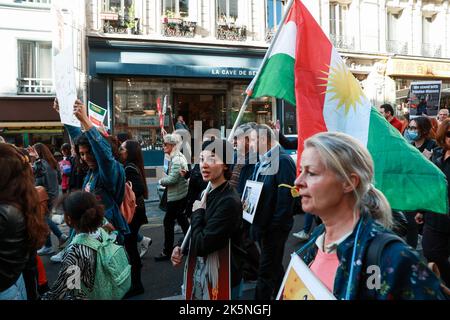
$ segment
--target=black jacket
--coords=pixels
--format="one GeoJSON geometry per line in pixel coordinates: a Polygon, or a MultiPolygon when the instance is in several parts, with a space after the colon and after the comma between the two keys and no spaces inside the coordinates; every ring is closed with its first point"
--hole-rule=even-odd
{"type": "Polygon", "coordinates": [[[5,290],[12,286],[17,280],[25,268],[29,260],[29,246],[27,229],[24,215],[16,207],[4,204],[0,204],[0,292],[5,290]]]}
{"type": "Polygon", "coordinates": [[[188,188],[187,201],[185,213],[188,218],[192,215],[192,206],[195,201],[200,199],[201,192],[207,187],[207,183],[203,179],[201,173],[199,164],[197,164],[186,174],[185,179],[189,179],[189,184],[188,188]]]}
{"type": "Polygon", "coordinates": [[[278,171],[274,174],[270,175],[259,174],[256,181],[263,182],[263,188],[255,214],[253,225],[253,235],[258,239],[268,232],[277,230],[287,232],[292,229],[293,223],[294,199],[291,194],[291,189],[284,187],[280,187],[281,184],[293,185],[296,177],[296,166],[292,158],[278,145],[274,150],[278,149],[279,155],[278,171]]]}
{"type": "MultiPolygon", "coordinates": [[[[424,223],[436,231],[450,234],[450,219],[449,214],[445,215],[427,212],[424,215],[424,223]]],[[[450,181],[450,157],[444,160],[444,156],[445,152],[443,148],[439,147],[433,149],[431,160],[436,166],[440,168],[442,172],[446,175],[447,181],[450,181]]],[[[450,188],[448,188],[448,198],[450,202],[450,188]]]]}
{"type": "Polygon", "coordinates": [[[241,279],[241,269],[237,262],[241,253],[239,249],[241,248],[241,224],[242,206],[238,195],[228,182],[226,182],[209,193],[207,197],[206,210],[202,209],[197,210],[192,214],[191,227],[192,236],[190,249],[192,255],[205,257],[214,252],[224,248],[228,244],[228,240],[231,239],[231,287],[237,286],[241,279]]]}

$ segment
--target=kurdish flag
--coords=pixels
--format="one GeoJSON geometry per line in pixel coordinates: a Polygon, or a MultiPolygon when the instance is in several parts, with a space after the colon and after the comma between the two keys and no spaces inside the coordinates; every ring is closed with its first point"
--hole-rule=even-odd
{"type": "Polygon", "coordinates": [[[317,133],[327,131],[346,133],[354,137],[367,147],[373,158],[375,167],[375,186],[385,194],[393,209],[406,211],[423,210],[446,214],[448,210],[447,182],[444,174],[401,136],[398,131],[389,124],[370,103],[364,94],[358,82],[347,68],[339,54],[315,20],[300,0],[294,0],[278,36],[272,44],[272,50],[260,73],[250,85],[248,91],[254,98],[262,96],[273,96],[284,100],[296,106],[298,131],[298,156],[302,153],[304,140],[317,133]]]}

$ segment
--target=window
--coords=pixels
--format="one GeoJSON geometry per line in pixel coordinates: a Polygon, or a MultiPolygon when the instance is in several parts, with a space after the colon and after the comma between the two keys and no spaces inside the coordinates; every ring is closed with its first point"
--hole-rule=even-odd
{"type": "Polygon", "coordinates": [[[19,78],[18,93],[50,93],[52,90],[52,47],[51,42],[40,42],[36,41],[18,40],[18,54],[19,68],[18,72],[19,78]]]}
{"type": "Polygon", "coordinates": [[[337,3],[330,3],[330,35],[338,36],[342,36],[345,34],[344,27],[344,23],[346,7],[337,3]]]}
{"type": "Polygon", "coordinates": [[[187,0],[162,0],[162,11],[163,9],[162,15],[168,18],[185,18],[189,16],[189,1],[187,0]]]}
{"type": "Polygon", "coordinates": [[[136,17],[135,2],[134,0],[102,0],[102,11],[100,17],[103,22],[103,31],[106,33],[126,33],[128,29],[133,30],[133,34],[139,34],[139,18],[136,17]]]}
{"type": "Polygon", "coordinates": [[[236,0],[218,0],[217,3],[217,16],[219,23],[235,23],[238,18],[238,1],[236,0]]]}
{"type": "Polygon", "coordinates": [[[267,27],[269,30],[273,30],[276,26],[277,27],[280,22],[282,18],[283,12],[284,1],[280,0],[267,0],[267,27]]]}

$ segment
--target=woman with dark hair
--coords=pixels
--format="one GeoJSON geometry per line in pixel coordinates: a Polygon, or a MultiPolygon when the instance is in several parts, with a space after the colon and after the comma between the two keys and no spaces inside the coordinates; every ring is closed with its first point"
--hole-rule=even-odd
{"type": "MultiPolygon", "coordinates": [[[[413,142],[410,143],[415,147],[428,159],[430,159],[432,154],[432,150],[437,146],[436,142],[433,138],[432,129],[432,123],[428,117],[424,116],[413,118],[410,122],[405,133],[405,137],[413,142]]],[[[415,249],[418,245],[419,235],[419,229],[417,224],[415,218],[416,213],[412,212],[406,212],[405,215],[408,221],[408,228],[406,236],[406,242],[415,249]]]]}
{"type": "MultiPolygon", "coordinates": [[[[105,247],[109,242],[109,235],[101,228],[104,222],[104,207],[97,200],[95,196],[91,193],[80,191],[76,191],[64,197],[61,201],[61,205],[67,225],[74,229],[77,235],[68,247],[64,255],[61,268],[57,278],[49,292],[44,295],[43,299],[48,300],[101,299],[112,299],[113,292],[108,289],[110,284],[106,280],[105,275],[100,272],[104,267],[104,259],[109,257],[100,256],[110,251],[105,249],[99,253],[100,248],[105,247]],[[77,280],[79,285],[67,285],[73,283],[74,274],[80,276],[77,280]],[[94,244],[100,242],[101,244],[98,250],[94,249],[94,244]]],[[[109,263],[115,263],[115,259],[111,259],[109,263]]],[[[123,251],[123,256],[126,256],[123,251]]]]}
{"type": "MultiPolygon", "coordinates": [[[[439,270],[442,279],[446,286],[450,288],[450,264],[448,259],[450,255],[449,243],[450,237],[450,220],[449,215],[442,215],[424,212],[416,215],[416,222],[424,224],[423,231],[423,239],[422,244],[424,256],[428,261],[436,264],[439,270]]],[[[435,165],[439,167],[446,176],[448,181],[450,181],[450,120],[445,120],[440,124],[436,137],[439,147],[434,149],[431,160],[435,165]]],[[[450,188],[448,197],[450,201],[450,188]]]]}
{"type": "MultiPolygon", "coordinates": [[[[67,241],[67,236],[63,234],[55,223],[51,220],[51,211],[53,204],[59,193],[59,170],[57,162],[46,145],[41,143],[36,143],[34,146],[27,149],[31,156],[36,159],[33,164],[33,170],[36,182],[35,181],[36,186],[41,186],[45,188],[49,197],[48,202],[48,210],[46,216],[47,222],[51,230],[59,240],[59,246],[63,245],[67,241]]],[[[38,251],[38,255],[46,255],[54,253],[50,235],[48,235],[45,245],[38,251]]]]}
{"type": "MultiPolygon", "coordinates": [[[[148,223],[146,212],[144,199],[148,199],[148,189],[145,177],[143,157],[140,145],[136,140],[126,140],[119,148],[121,162],[123,163],[125,169],[126,181],[131,182],[133,191],[135,194],[137,207],[134,215],[129,225],[131,233],[125,239],[125,246],[130,258],[130,263],[132,267],[132,286],[127,296],[128,297],[144,293],[144,288],[141,281],[141,270],[142,266],[140,254],[138,247],[139,230],[142,225],[148,223]]],[[[152,241],[151,238],[144,237],[140,242],[147,244],[147,250],[152,241]]]]}
{"type": "Polygon", "coordinates": [[[40,210],[38,195],[35,188],[32,170],[27,158],[14,146],[7,144],[0,144],[0,261],[0,300],[8,299],[27,299],[23,274],[30,261],[36,262],[36,250],[43,245],[48,234],[48,227],[40,210]]]}
{"type": "MultiPolygon", "coordinates": [[[[201,173],[204,181],[211,183],[211,190],[205,198],[204,202],[196,201],[193,206],[193,212],[191,220],[191,238],[189,256],[187,262],[185,290],[187,300],[220,300],[239,299],[241,295],[242,265],[242,244],[241,240],[242,232],[241,226],[242,222],[242,205],[238,194],[229,182],[232,175],[231,164],[226,161],[227,155],[233,155],[233,146],[225,140],[216,139],[212,141],[203,142],[200,158],[201,173]]],[[[178,246],[173,249],[171,259],[174,266],[181,265],[183,254],[178,246]]]]}

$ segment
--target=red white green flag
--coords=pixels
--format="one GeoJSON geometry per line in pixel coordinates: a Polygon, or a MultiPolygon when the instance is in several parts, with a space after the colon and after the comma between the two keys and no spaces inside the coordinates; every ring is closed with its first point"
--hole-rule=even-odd
{"type": "Polygon", "coordinates": [[[370,103],[363,93],[359,83],[348,69],[339,54],[313,17],[300,0],[294,0],[286,19],[275,42],[271,44],[272,50],[260,73],[250,85],[248,91],[252,93],[252,97],[271,96],[285,100],[296,107],[297,113],[298,141],[298,162],[303,149],[303,144],[306,139],[317,133],[326,131],[346,133],[356,138],[367,147],[373,158],[375,166],[375,186],[385,194],[393,209],[406,211],[423,210],[441,213],[448,213],[447,181],[444,174],[403,138],[397,130],[390,125],[370,103]]]}

